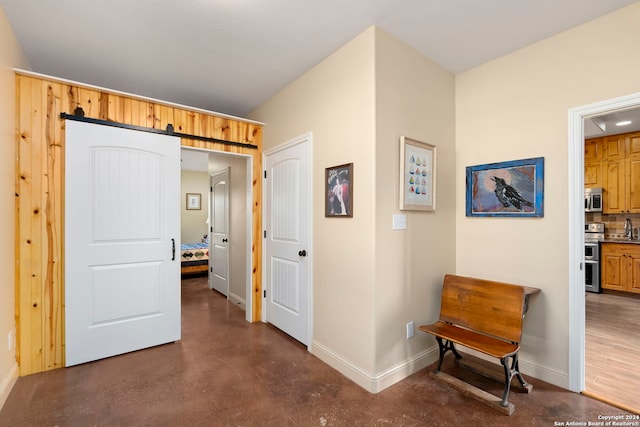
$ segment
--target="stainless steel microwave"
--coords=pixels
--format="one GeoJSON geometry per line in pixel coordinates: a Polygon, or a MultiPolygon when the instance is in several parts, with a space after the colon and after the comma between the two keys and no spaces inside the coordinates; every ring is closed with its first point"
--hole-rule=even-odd
{"type": "Polygon", "coordinates": [[[603,188],[585,188],[585,212],[603,212],[603,188]]]}

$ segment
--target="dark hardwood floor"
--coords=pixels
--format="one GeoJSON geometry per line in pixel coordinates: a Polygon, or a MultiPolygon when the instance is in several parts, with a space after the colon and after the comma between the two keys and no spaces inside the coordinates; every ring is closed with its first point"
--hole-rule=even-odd
{"type": "Polygon", "coordinates": [[[586,293],[586,333],[585,384],[587,392],[623,406],[640,413],[640,299],[616,294],[600,294],[586,293]]]}

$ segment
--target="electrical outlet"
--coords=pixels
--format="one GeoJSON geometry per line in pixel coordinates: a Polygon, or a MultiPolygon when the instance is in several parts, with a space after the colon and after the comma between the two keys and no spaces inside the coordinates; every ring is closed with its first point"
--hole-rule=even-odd
{"type": "Polygon", "coordinates": [[[8,350],[11,351],[13,347],[13,330],[10,330],[8,334],[8,350]]]}
{"type": "Polygon", "coordinates": [[[414,325],[413,321],[409,322],[408,322],[406,326],[406,336],[408,340],[414,336],[414,325]]]}

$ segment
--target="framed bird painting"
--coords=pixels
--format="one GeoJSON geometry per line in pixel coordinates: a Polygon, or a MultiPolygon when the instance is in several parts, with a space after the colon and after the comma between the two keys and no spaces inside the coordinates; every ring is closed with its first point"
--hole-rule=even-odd
{"type": "Polygon", "coordinates": [[[466,167],[466,216],[517,217],[543,217],[544,157],[526,159],[466,167]]]}

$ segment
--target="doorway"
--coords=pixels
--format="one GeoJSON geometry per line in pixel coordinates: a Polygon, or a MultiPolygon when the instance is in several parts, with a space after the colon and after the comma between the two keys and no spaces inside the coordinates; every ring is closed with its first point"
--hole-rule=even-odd
{"type": "MultiPolygon", "coordinates": [[[[229,301],[245,310],[245,317],[247,321],[252,322],[252,282],[251,262],[252,236],[252,188],[251,184],[252,160],[250,156],[209,150],[182,147],[181,158],[183,176],[197,174],[199,185],[204,186],[201,205],[204,210],[201,221],[203,234],[195,234],[196,238],[207,240],[210,256],[213,252],[211,248],[211,235],[212,217],[210,213],[211,201],[211,175],[218,171],[229,168],[229,206],[230,214],[233,218],[229,232],[228,242],[229,266],[228,275],[230,279],[228,286],[229,290],[227,296],[229,301]]],[[[211,275],[211,264],[216,262],[211,255],[207,274],[211,275]]],[[[186,194],[190,190],[183,185],[182,193],[186,194]]],[[[184,227],[182,243],[187,243],[184,238],[184,227]]]]}
{"type": "MultiPolygon", "coordinates": [[[[584,228],[585,220],[583,199],[584,185],[584,121],[589,118],[628,109],[640,107],[640,93],[574,108],[569,110],[569,154],[568,158],[569,184],[569,307],[569,389],[576,392],[589,392],[585,389],[586,367],[585,345],[586,341],[586,297],[584,287],[585,278],[583,269],[584,255],[584,228]]],[[[608,402],[615,404],[615,399],[608,402]]]]}

